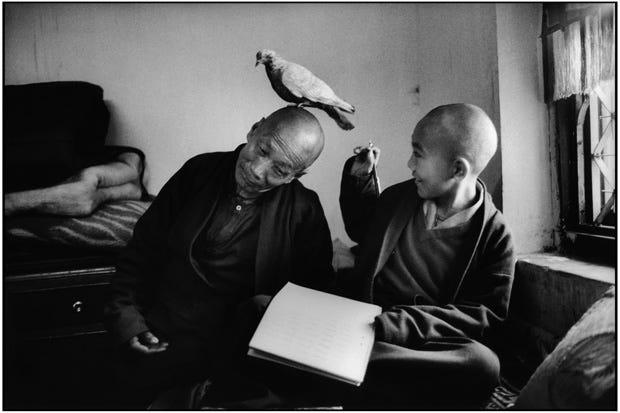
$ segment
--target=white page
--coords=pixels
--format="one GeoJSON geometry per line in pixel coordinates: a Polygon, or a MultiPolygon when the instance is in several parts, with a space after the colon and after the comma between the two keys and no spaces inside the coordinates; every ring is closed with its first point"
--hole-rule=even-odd
{"type": "Polygon", "coordinates": [[[272,300],[250,343],[251,348],[318,369],[347,379],[347,381],[359,382],[363,381],[371,349],[374,342],[374,317],[381,312],[381,308],[375,305],[352,300],[288,283],[272,300]]]}

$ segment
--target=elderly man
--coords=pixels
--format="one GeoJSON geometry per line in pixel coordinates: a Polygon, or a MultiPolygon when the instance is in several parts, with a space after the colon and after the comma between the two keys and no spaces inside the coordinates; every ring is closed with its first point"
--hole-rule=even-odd
{"type": "Polygon", "coordinates": [[[265,298],[274,294],[288,281],[316,289],[325,289],[332,279],[330,232],[317,195],[306,188],[297,180],[318,157],[324,145],[324,134],[316,118],[306,110],[287,106],[254,124],[247,136],[247,143],[234,151],[202,154],[190,159],[168,182],[135,227],[133,237],[118,264],[117,273],[112,282],[112,297],[105,310],[107,327],[121,348],[117,374],[124,386],[147,401],[160,391],[181,382],[195,380],[224,369],[238,339],[248,332],[241,332],[245,309],[265,304],[265,298]]]}

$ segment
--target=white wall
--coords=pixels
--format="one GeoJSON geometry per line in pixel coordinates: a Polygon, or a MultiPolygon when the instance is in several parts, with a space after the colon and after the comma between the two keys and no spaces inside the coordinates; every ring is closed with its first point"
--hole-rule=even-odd
{"type": "Polygon", "coordinates": [[[539,78],[541,72],[539,35],[541,28],[542,5],[538,4],[505,4],[497,4],[497,24],[500,110],[501,114],[503,196],[504,202],[504,213],[511,227],[515,240],[517,251],[521,253],[540,251],[553,244],[553,233],[557,212],[554,208],[551,172],[555,166],[550,164],[550,156],[546,106],[544,102],[542,82],[539,78]]]}
{"type": "MultiPolygon", "coordinates": [[[[420,111],[423,115],[438,105],[459,102],[471,103],[479,106],[488,114],[496,127],[501,141],[498,93],[497,41],[495,11],[495,5],[491,3],[485,4],[421,4],[418,23],[419,53],[417,74],[419,79],[421,99],[420,111]]],[[[497,206],[502,209],[501,176],[501,153],[499,149],[481,176],[490,191],[497,206]]]]}
{"type": "MultiPolygon", "coordinates": [[[[229,150],[242,143],[253,122],[285,104],[273,93],[262,67],[254,69],[255,53],[259,48],[270,48],[311,69],[358,109],[352,119],[357,128],[350,132],[341,131],[328,116],[316,111],[328,138],[325,152],[302,181],[319,193],[334,237],[346,239],[337,202],[342,164],[354,147],[371,139],[384,150],[379,170],[384,187],[408,178],[409,139],[416,122],[435,105],[465,100],[483,107],[498,126],[497,85],[497,53],[494,5],[484,4],[153,4],[45,4],[5,3],[5,84],[63,80],[83,80],[102,85],[112,116],[108,142],[142,147],[147,156],[147,186],[153,194],[192,155],[206,151],[229,150]]],[[[495,194],[500,194],[500,159],[497,155],[485,177],[495,194]]]]}

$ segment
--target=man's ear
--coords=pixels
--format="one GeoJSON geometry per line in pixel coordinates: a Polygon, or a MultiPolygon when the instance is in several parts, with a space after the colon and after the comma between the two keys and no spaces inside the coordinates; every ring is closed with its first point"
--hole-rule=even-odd
{"type": "Polygon", "coordinates": [[[457,157],[453,164],[454,177],[461,180],[468,176],[471,171],[471,166],[470,162],[466,159],[462,157],[457,157]]]}
{"type": "Polygon", "coordinates": [[[300,178],[306,174],[308,172],[304,170],[299,172],[294,175],[294,178],[300,178]]]}

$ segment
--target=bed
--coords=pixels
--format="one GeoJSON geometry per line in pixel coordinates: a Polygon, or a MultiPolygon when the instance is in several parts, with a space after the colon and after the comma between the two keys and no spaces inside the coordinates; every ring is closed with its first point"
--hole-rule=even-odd
{"type": "Polygon", "coordinates": [[[138,148],[105,145],[110,116],[100,86],[85,82],[50,82],[32,84],[4,86],[4,182],[5,210],[3,227],[5,380],[4,407],[8,409],[88,409],[115,408],[106,404],[105,394],[111,373],[108,368],[112,348],[102,324],[102,309],[108,293],[109,279],[114,275],[116,257],[131,237],[134,225],[153,200],[145,191],[140,173],[141,198],[106,202],[86,216],[67,216],[24,212],[7,216],[6,201],[8,195],[53,186],[89,166],[107,163],[121,153],[137,153],[144,164],[144,153],[138,148]]]}

